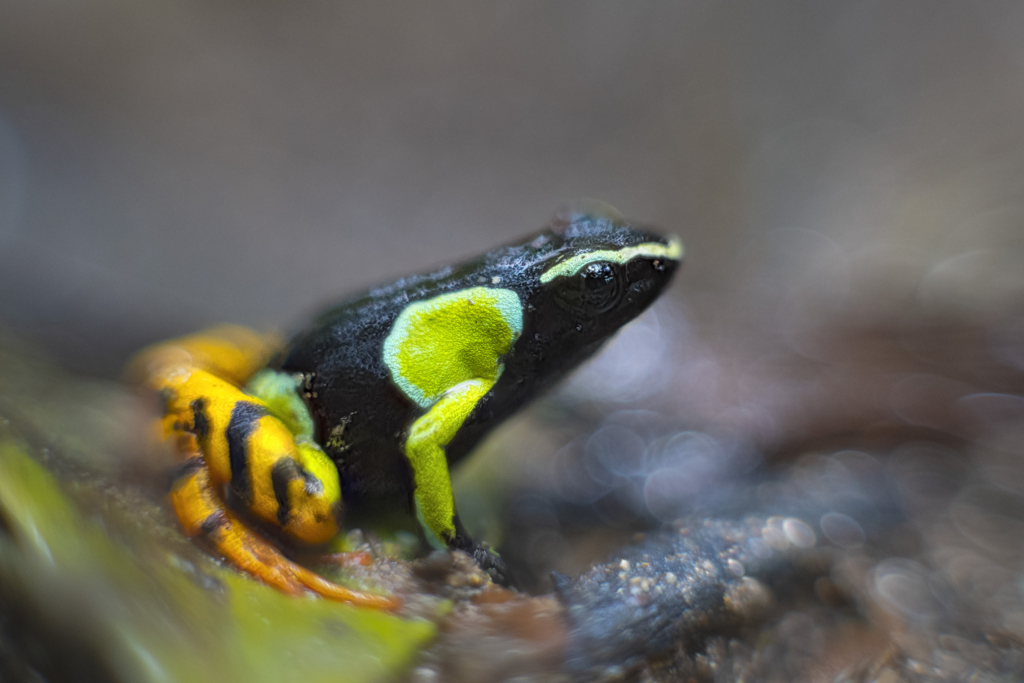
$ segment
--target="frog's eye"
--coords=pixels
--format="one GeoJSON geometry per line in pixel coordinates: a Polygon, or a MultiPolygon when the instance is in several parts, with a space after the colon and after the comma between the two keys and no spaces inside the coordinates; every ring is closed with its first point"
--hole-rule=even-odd
{"type": "Polygon", "coordinates": [[[583,278],[583,289],[581,293],[581,302],[589,309],[599,313],[605,312],[616,306],[620,299],[623,289],[621,269],[606,261],[597,261],[587,265],[580,271],[583,278]]]}

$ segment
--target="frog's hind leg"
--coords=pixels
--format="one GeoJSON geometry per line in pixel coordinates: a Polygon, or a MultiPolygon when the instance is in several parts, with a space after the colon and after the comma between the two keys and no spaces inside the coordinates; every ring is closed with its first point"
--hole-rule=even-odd
{"type": "Polygon", "coordinates": [[[170,497],[175,512],[186,534],[191,537],[205,536],[216,549],[231,563],[283,592],[294,595],[304,593],[304,587],[287,568],[279,568],[275,551],[256,535],[246,530],[222,504],[210,481],[210,473],[202,456],[196,455],[181,465],[176,472],[172,483],[170,497]]]}
{"type": "Polygon", "coordinates": [[[275,547],[250,530],[224,506],[211,483],[209,470],[202,456],[195,455],[179,466],[172,484],[170,497],[176,513],[187,535],[191,537],[204,536],[218,552],[234,565],[284,593],[298,595],[311,591],[329,599],[351,603],[358,606],[384,610],[395,610],[402,604],[398,599],[354,591],[333,583],[285,558],[275,547]]]}
{"type": "Polygon", "coordinates": [[[146,383],[160,392],[164,402],[164,430],[176,438],[177,452],[183,461],[174,477],[171,496],[173,506],[188,536],[205,536],[217,551],[238,567],[286,593],[297,594],[309,590],[332,599],[380,609],[395,609],[401,603],[395,599],[365,594],[336,585],[285,558],[275,547],[264,540],[228,509],[221,494],[226,486],[254,516],[301,542],[314,544],[328,541],[337,531],[336,513],[340,510],[340,486],[336,469],[323,452],[312,443],[298,443],[287,425],[275,416],[273,407],[237,388],[259,361],[246,346],[217,333],[208,338],[201,334],[155,347],[144,353],[146,383]]]}

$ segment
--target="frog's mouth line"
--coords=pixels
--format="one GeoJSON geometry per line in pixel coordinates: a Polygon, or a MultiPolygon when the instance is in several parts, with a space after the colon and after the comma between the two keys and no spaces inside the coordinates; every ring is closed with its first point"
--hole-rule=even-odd
{"type": "Polygon", "coordinates": [[[684,249],[681,240],[676,236],[671,236],[666,244],[655,242],[647,242],[614,250],[595,250],[575,255],[551,267],[541,275],[540,282],[546,283],[559,276],[573,276],[590,263],[602,261],[624,264],[636,258],[663,259],[677,261],[682,259],[684,249]]]}

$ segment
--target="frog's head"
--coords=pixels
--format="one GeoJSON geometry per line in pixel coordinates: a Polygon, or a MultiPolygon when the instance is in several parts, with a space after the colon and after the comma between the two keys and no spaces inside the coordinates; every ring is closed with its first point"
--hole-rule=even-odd
{"type": "Polygon", "coordinates": [[[619,219],[605,216],[582,215],[558,225],[556,234],[563,241],[557,257],[547,262],[539,277],[541,288],[547,297],[572,323],[567,335],[581,337],[579,341],[603,339],[644,310],[661,292],[670,280],[682,257],[682,245],[677,237],[665,237],[619,219]]]}
{"type": "Polygon", "coordinates": [[[539,280],[528,301],[527,326],[533,330],[524,330],[525,345],[532,348],[534,357],[541,355],[547,372],[560,374],[591,354],[606,339],[649,306],[665,288],[682,259],[682,245],[678,238],[663,236],[613,215],[594,213],[578,213],[556,219],[552,232],[546,233],[545,256],[534,272],[539,280]]]}

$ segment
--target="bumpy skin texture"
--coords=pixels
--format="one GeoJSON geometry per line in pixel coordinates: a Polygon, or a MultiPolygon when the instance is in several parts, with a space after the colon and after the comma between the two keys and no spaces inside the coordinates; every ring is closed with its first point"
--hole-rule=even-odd
{"type": "MultiPolygon", "coordinates": [[[[498,248],[477,259],[422,275],[409,277],[354,298],[323,314],[309,331],[296,337],[280,369],[306,375],[306,399],[319,429],[320,441],[341,472],[343,496],[348,504],[365,497],[390,497],[408,503],[415,485],[405,449],[407,431],[426,411],[392,381],[393,372],[380,352],[398,316],[412,304],[477,287],[514,291],[522,307],[521,332],[504,358],[501,376],[477,402],[445,450],[448,463],[453,465],[471,451],[486,432],[587,358],[614,332],[645,309],[663,290],[678,264],[678,243],[617,219],[600,216],[574,216],[519,244],[498,248]],[[659,245],[672,255],[636,256],[622,264],[604,260],[587,262],[578,255],[598,251],[612,253],[640,245],[659,245]],[[574,257],[573,268],[543,282],[543,274],[574,257]]],[[[478,549],[454,519],[455,538],[441,538],[448,546],[473,551],[478,549]]]]}

